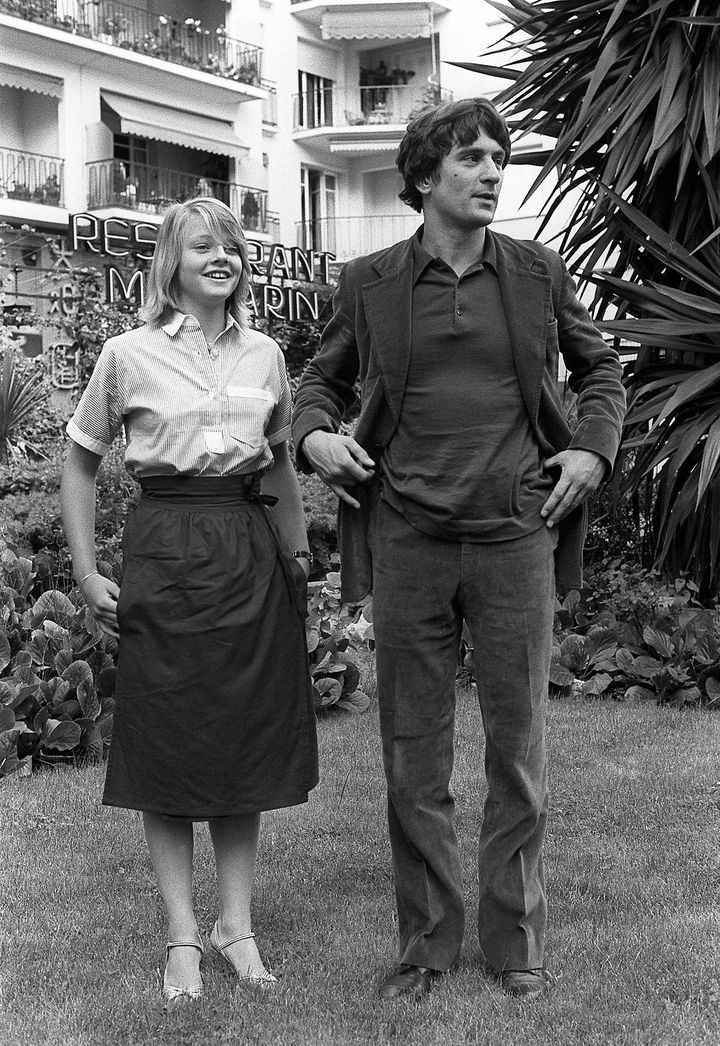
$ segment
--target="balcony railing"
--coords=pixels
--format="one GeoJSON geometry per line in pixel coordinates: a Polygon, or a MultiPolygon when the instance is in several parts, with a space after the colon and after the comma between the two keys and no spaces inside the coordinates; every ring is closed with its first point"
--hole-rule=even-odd
{"type": "Polygon", "coordinates": [[[297,223],[297,247],[333,253],[340,262],[353,257],[379,250],[412,235],[420,224],[421,216],[409,211],[405,214],[329,218],[297,223]]]}
{"type": "Polygon", "coordinates": [[[223,27],[206,28],[198,18],[176,19],[162,13],[108,0],[0,0],[0,12],[148,56],[191,67],[228,79],[260,85],[261,49],[227,36],[223,27]]]}
{"type": "Polygon", "coordinates": [[[57,206],[63,206],[63,159],[7,148],[0,148],[0,196],[57,206]]]}
{"type": "Polygon", "coordinates": [[[213,196],[229,206],[237,216],[246,232],[267,232],[269,228],[266,191],[155,166],[134,164],[130,169],[120,160],[106,160],[88,164],[88,207],[93,208],[116,206],[146,213],[163,214],[173,203],[199,196],[213,196]]]}
{"type": "Polygon", "coordinates": [[[423,89],[413,85],[392,85],[380,87],[358,87],[346,90],[335,87],[304,92],[293,96],[294,108],[294,130],[299,131],[325,127],[356,127],[406,123],[425,109],[452,100],[452,92],[436,87],[423,89]]]}

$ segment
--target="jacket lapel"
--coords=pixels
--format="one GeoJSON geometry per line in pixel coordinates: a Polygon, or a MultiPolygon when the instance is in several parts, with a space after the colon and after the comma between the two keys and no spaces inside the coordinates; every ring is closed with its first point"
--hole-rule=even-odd
{"type": "Polygon", "coordinates": [[[537,422],[545,361],[549,322],[551,318],[551,293],[552,281],[546,265],[529,247],[488,231],[495,243],[499,285],[516,369],[523,398],[532,424],[537,422]]]}
{"type": "Polygon", "coordinates": [[[374,266],[379,279],[363,285],[362,293],[370,339],[370,352],[378,367],[386,400],[396,424],[399,419],[402,400],[406,382],[410,356],[412,316],[412,238],[391,251],[374,266]]]}

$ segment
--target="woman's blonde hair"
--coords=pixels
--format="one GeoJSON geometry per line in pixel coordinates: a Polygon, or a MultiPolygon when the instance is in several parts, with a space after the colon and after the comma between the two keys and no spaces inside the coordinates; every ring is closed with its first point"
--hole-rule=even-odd
{"type": "Polygon", "coordinates": [[[147,280],[144,303],[138,314],[145,323],[159,325],[168,321],[174,311],[182,311],[178,297],[177,276],[183,244],[183,234],[190,217],[200,216],[220,242],[231,245],[237,249],[242,263],[242,273],[236,289],[227,297],[226,308],[243,329],[247,329],[250,313],[247,305],[250,295],[248,247],[240,223],[228,206],[213,197],[198,197],[171,206],[166,213],[159,231],[155,250],[147,280]]]}

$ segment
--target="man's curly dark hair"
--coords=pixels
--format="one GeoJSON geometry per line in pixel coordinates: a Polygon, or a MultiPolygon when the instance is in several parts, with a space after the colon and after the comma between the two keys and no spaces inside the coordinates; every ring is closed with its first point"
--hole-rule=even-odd
{"type": "Polygon", "coordinates": [[[471,145],[483,131],[501,145],[505,153],[503,168],[510,160],[511,144],[506,121],[490,101],[480,97],[445,104],[425,111],[410,122],[398,150],[396,165],[404,180],[404,187],[399,196],[401,200],[418,212],[422,212],[422,195],[417,188],[417,184],[427,178],[437,182],[440,163],[456,144],[462,146],[471,145]]]}

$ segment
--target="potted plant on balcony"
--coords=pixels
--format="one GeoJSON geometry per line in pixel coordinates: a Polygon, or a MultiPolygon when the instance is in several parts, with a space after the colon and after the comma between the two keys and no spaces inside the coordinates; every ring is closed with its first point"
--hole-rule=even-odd
{"type": "Polygon", "coordinates": [[[9,198],[21,200],[31,200],[31,191],[25,183],[12,183],[11,181],[7,194],[9,198]]]}
{"type": "Polygon", "coordinates": [[[258,222],[260,210],[255,193],[251,192],[246,192],[242,200],[241,207],[241,223],[244,229],[248,229],[252,231],[258,231],[258,222]]]}
{"type": "Polygon", "coordinates": [[[103,26],[105,42],[111,43],[117,46],[121,38],[127,31],[128,27],[128,22],[126,17],[116,12],[111,16],[105,18],[103,26]]]}
{"type": "Polygon", "coordinates": [[[237,81],[249,84],[253,84],[257,82],[257,71],[255,62],[251,61],[245,61],[231,68],[228,73],[228,77],[237,81]]]}
{"type": "Polygon", "coordinates": [[[43,199],[45,203],[51,206],[57,206],[60,200],[61,190],[60,184],[57,175],[51,174],[46,180],[43,186],[43,199]]]}

